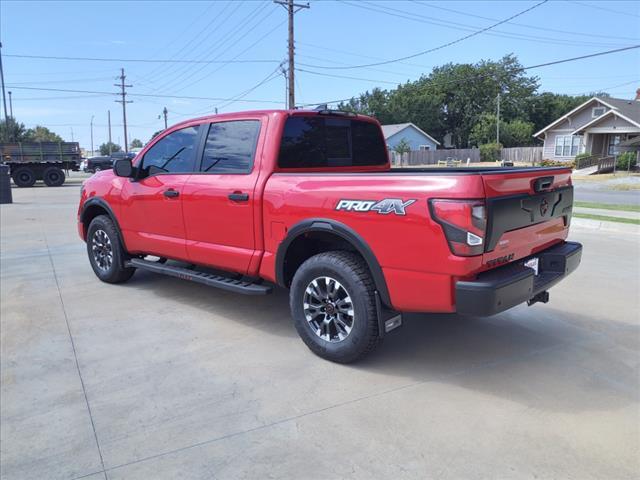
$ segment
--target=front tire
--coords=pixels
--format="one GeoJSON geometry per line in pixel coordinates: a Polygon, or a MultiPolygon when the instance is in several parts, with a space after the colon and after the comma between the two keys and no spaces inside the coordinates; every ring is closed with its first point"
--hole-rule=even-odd
{"type": "Polygon", "coordinates": [[[319,254],[308,259],[297,270],[292,281],[290,293],[290,305],[295,327],[303,341],[314,353],[323,358],[338,363],[351,363],[363,357],[373,350],[380,342],[375,297],[375,286],[367,266],[361,257],[354,253],[343,251],[333,251],[319,254]]]}
{"type": "Polygon", "coordinates": [[[121,283],[129,280],[135,271],[135,268],[129,267],[125,267],[125,261],[127,257],[123,247],[117,230],[111,218],[106,215],[99,215],[92,220],[89,226],[87,234],[87,251],[92,269],[98,278],[102,281],[108,283],[121,283]]]}

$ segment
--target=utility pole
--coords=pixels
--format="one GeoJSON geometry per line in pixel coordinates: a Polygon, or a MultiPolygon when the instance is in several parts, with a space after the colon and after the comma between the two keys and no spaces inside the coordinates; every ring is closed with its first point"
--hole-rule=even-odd
{"type": "Polygon", "coordinates": [[[108,143],[109,153],[110,157],[112,153],[112,140],[111,123],[110,110],[108,110],[108,143]]]}
{"type": "Polygon", "coordinates": [[[13,118],[12,100],[12,92],[10,91],[8,91],[9,99],[9,105],[10,117],[13,118]]]}
{"type": "Polygon", "coordinates": [[[294,56],[295,52],[294,33],[294,16],[299,10],[310,8],[309,4],[298,4],[294,3],[294,0],[274,0],[274,2],[283,6],[288,12],[288,109],[295,109],[295,73],[294,56]]]}
{"type": "Polygon", "coordinates": [[[167,121],[168,111],[166,107],[164,107],[163,109],[164,123],[165,129],[166,131],[168,124],[167,126],[167,121]]]}
{"type": "Polygon", "coordinates": [[[2,47],[2,43],[0,41],[0,78],[2,89],[2,93],[4,112],[5,121],[8,125],[7,105],[6,103],[5,90],[5,86],[3,70],[2,63],[2,56],[1,51],[2,47]]]}
{"type": "Polygon", "coordinates": [[[121,95],[123,100],[116,100],[116,102],[122,104],[123,112],[124,141],[124,152],[127,153],[128,151],[127,125],[126,112],[126,104],[133,102],[126,100],[126,88],[130,88],[133,86],[124,84],[126,77],[124,73],[124,68],[121,68],[121,74],[119,78],[121,82],[120,84],[115,84],[113,85],[121,88],[120,96],[121,95]]]}
{"type": "Polygon", "coordinates": [[[282,63],[280,67],[280,72],[283,76],[285,80],[285,108],[287,107],[288,97],[288,85],[287,70],[284,66],[284,62],[282,63]]]}
{"type": "Polygon", "coordinates": [[[70,127],[70,130],[72,142],[74,142],[74,136],[73,127],[70,127]]]}
{"type": "Polygon", "coordinates": [[[93,125],[94,115],[91,116],[90,124],[90,128],[91,144],[91,154],[92,156],[94,155],[94,151],[93,132],[93,125]]]}
{"type": "Polygon", "coordinates": [[[497,98],[497,112],[496,133],[496,143],[499,144],[500,140],[500,93],[498,93],[497,98]]]}

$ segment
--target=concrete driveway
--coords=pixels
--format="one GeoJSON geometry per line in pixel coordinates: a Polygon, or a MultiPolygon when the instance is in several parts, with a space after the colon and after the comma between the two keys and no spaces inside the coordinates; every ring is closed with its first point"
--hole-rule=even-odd
{"type": "Polygon", "coordinates": [[[152,479],[377,478],[400,479],[521,478],[632,479],[640,476],[640,319],[640,236],[573,229],[572,238],[585,244],[583,264],[573,276],[552,290],[550,304],[519,308],[488,319],[441,315],[408,315],[403,328],[388,337],[381,349],[357,365],[341,366],[318,359],[306,349],[291,324],[285,290],[265,298],[250,298],[139,271],[127,285],[101,284],[93,275],[74,226],[79,185],[54,188],[13,189],[15,204],[1,206],[1,478],[6,479],[152,479]]]}

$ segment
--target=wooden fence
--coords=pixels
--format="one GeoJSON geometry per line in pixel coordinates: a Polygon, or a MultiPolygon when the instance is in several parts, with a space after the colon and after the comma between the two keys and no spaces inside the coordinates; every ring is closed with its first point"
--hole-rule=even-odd
{"type": "Polygon", "coordinates": [[[460,161],[463,166],[467,161],[472,162],[480,162],[480,154],[478,149],[443,149],[441,150],[429,150],[411,151],[401,155],[393,151],[390,151],[391,162],[393,166],[410,166],[433,165],[437,165],[439,161],[460,161]]]}
{"type": "Polygon", "coordinates": [[[539,164],[543,158],[543,147],[515,147],[511,148],[503,148],[501,151],[501,160],[509,162],[522,163],[534,166],[539,164]]]}
{"type": "MultiPolygon", "coordinates": [[[[401,155],[393,151],[390,151],[391,162],[393,166],[401,166],[405,167],[442,164],[444,162],[459,163],[462,167],[468,163],[475,163],[480,162],[480,151],[476,148],[470,149],[449,149],[431,150],[411,151],[401,155]]],[[[543,158],[543,147],[516,147],[501,149],[501,160],[519,164],[538,165],[543,158]]]]}

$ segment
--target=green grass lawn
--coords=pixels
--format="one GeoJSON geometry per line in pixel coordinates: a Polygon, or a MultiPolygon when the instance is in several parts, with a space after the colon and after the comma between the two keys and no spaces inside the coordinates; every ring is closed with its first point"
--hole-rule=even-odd
{"type": "Polygon", "coordinates": [[[585,202],[577,201],[573,203],[575,207],[590,208],[595,209],[614,210],[623,211],[640,212],[640,206],[636,205],[625,205],[611,204],[591,202],[585,202]]]}
{"type": "Polygon", "coordinates": [[[638,225],[640,225],[640,219],[634,219],[626,218],[591,214],[573,212],[573,217],[597,220],[601,221],[605,221],[623,223],[638,225]]]}

